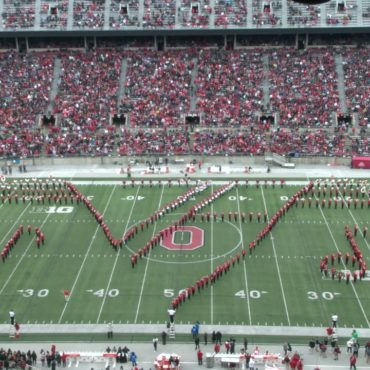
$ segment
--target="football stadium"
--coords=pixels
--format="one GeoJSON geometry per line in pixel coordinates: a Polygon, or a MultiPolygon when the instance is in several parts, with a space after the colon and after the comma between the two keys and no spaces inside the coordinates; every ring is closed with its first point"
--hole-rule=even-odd
{"type": "Polygon", "coordinates": [[[370,217],[370,0],[0,0],[0,131],[0,231],[1,245],[0,294],[0,368],[83,367],[157,368],[234,367],[258,369],[303,369],[303,356],[308,369],[356,368],[365,369],[370,360],[370,241],[369,237],[370,217]],[[181,365],[172,358],[155,358],[158,337],[176,353],[183,351],[181,365]],[[136,344],[142,360],[121,363],[121,344],[136,344]],[[46,347],[58,342],[45,363],[21,353],[46,347]],[[307,352],[282,349],[283,342],[307,347],[307,352]],[[217,335],[221,331],[225,337],[217,351],[217,335]],[[260,343],[271,345],[263,353],[256,349],[260,343]],[[313,352],[308,352],[308,342],[314,338],[313,352]],[[234,345],[232,350],[223,347],[226,340],[234,345]],[[200,356],[199,339],[204,353],[204,364],[200,356]]]}

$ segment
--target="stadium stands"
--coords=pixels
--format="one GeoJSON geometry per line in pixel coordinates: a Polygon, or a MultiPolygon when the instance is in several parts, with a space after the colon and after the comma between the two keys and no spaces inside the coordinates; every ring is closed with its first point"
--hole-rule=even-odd
{"type": "Polygon", "coordinates": [[[35,0],[25,0],[21,2],[12,0],[3,0],[3,12],[2,16],[3,20],[3,29],[21,29],[30,28],[35,26],[35,0]]]}
{"type": "Polygon", "coordinates": [[[320,6],[313,6],[301,5],[288,0],[147,0],[143,1],[135,0],[24,0],[20,1],[6,0],[0,0],[0,9],[2,9],[3,29],[12,30],[82,30],[117,30],[137,28],[152,29],[216,28],[220,29],[237,27],[253,29],[266,28],[288,29],[306,27],[342,27],[365,26],[370,23],[370,0],[352,0],[338,1],[332,0],[320,6]]]}
{"type": "Polygon", "coordinates": [[[369,108],[370,104],[370,93],[369,76],[370,66],[369,49],[354,49],[350,48],[342,52],[344,59],[343,63],[347,104],[351,112],[359,114],[359,126],[366,127],[370,122],[370,112],[369,108]]]}
{"type": "Polygon", "coordinates": [[[256,114],[262,110],[262,90],[261,81],[263,73],[262,57],[260,52],[234,51],[227,52],[214,50],[205,50],[200,53],[197,77],[195,79],[197,102],[197,109],[202,117],[202,123],[207,126],[225,126],[229,127],[250,126],[256,122],[256,114]]]}
{"type": "Polygon", "coordinates": [[[190,90],[191,74],[193,66],[192,55],[192,50],[167,51],[161,54],[151,51],[132,54],[128,68],[125,85],[126,89],[126,95],[121,103],[121,108],[123,112],[130,112],[130,122],[132,126],[160,127],[165,128],[178,126],[184,122],[183,114],[187,114],[190,108],[190,90]]]}
{"type": "Polygon", "coordinates": [[[271,98],[270,97],[271,106],[279,113],[280,117],[279,124],[292,127],[327,127],[333,124],[332,113],[339,113],[339,102],[334,57],[334,52],[328,52],[318,49],[308,49],[303,52],[298,51],[294,49],[278,49],[271,52],[269,56],[269,67],[271,86],[270,92],[271,98]]]}
{"type": "Polygon", "coordinates": [[[93,51],[33,52],[23,56],[6,50],[0,54],[0,82],[5,88],[1,89],[1,122],[0,155],[6,157],[89,155],[94,156],[148,154],[250,154],[261,155],[270,151],[282,155],[304,155],[345,156],[369,153],[368,132],[370,93],[367,83],[369,64],[368,50],[351,48],[333,49],[311,48],[301,52],[288,46],[270,49],[251,48],[226,51],[210,48],[184,47],[159,53],[152,50],[141,49],[122,51],[111,49],[100,49],[93,51]],[[341,92],[338,76],[338,54],[343,59],[343,87],[341,92]],[[42,125],[41,117],[49,111],[56,117],[56,122],[42,125]],[[53,77],[54,66],[60,61],[60,74],[53,77]],[[55,100],[50,101],[52,86],[56,86],[55,100]],[[340,107],[339,97],[342,93],[343,97],[345,112],[340,107]],[[122,114],[122,120],[112,121],[115,113],[122,114]],[[200,120],[187,122],[187,114],[200,120]],[[271,112],[269,119],[263,117],[266,111],[271,112]],[[59,83],[53,83],[53,78],[58,78],[59,83]]]}
{"type": "Polygon", "coordinates": [[[109,22],[112,29],[121,29],[132,26],[138,27],[140,25],[139,16],[139,0],[131,0],[127,2],[123,2],[119,0],[112,0],[110,6],[110,18],[109,22]]]}
{"type": "Polygon", "coordinates": [[[51,2],[47,0],[41,0],[40,19],[40,27],[50,29],[66,29],[67,25],[68,17],[68,0],[59,0],[51,2]]]}
{"type": "Polygon", "coordinates": [[[73,26],[76,28],[99,29],[103,28],[104,24],[105,4],[105,0],[75,0],[73,10],[73,26]]]}
{"type": "Polygon", "coordinates": [[[256,154],[347,156],[369,154],[370,91],[369,86],[369,35],[364,26],[370,23],[370,0],[330,1],[319,6],[305,5],[286,0],[28,0],[20,1],[0,0],[2,19],[0,26],[0,156],[11,158],[38,156],[66,156],[71,155],[104,156],[143,154],[198,154],[223,155],[256,154]],[[319,28],[338,31],[338,36],[315,31],[319,28]],[[359,27],[355,35],[341,32],[350,27],[359,27]]]}

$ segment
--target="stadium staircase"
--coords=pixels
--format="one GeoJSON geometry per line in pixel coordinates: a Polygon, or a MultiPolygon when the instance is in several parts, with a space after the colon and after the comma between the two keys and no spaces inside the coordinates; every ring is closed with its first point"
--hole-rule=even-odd
{"type": "Polygon", "coordinates": [[[327,10],[326,8],[326,4],[323,4],[320,6],[321,10],[320,14],[321,26],[326,27],[326,19],[327,15],[326,10],[327,10]]]}
{"type": "Polygon", "coordinates": [[[35,3],[35,27],[37,30],[40,26],[41,10],[41,0],[36,0],[35,3]]]}
{"type": "Polygon", "coordinates": [[[246,1],[247,13],[247,25],[251,25],[252,24],[253,14],[253,10],[252,1],[246,1]]]}
{"type": "Polygon", "coordinates": [[[287,3],[286,1],[282,1],[281,4],[282,7],[281,12],[281,20],[283,27],[287,27],[288,25],[287,19],[288,17],[287,3]]]}
{"type": "Polygon", "coordinates": [[[264,55],[263,58],[263,72],[264,76],[262,85],[263,91],[263,105],[265,109],[269,109],[268,108],[270,101],[270,91],[269,72],[269,60],[268,55],[264,55]]]}
{"type": "Polygon", "coordinates": [[[287,161],[289,160],[285,157],[274,153],[269,152],[271,153],[266,152],[265,155],[265,161],[268,165],[275,164],[276,164],[284,168],[294,168],[295,166],[295,164],[290,162],[287,161]]]}
{"type": "Polygon", "coordinates": [[[175,334],[175,324],[173,323],[171,323],[168,330],[168,335],[170,339],[174,339],[176,335],[175,334]]]}
{"type": "MultiPolygon", "coordinates": [[[[4,6],[3,1],[3,0],[0,0],[0,14],[3,14],[3,7],[4,9],[3,4],[4,6]]],[[[0,30],[4,29],[3,28],[3,23],[4,22],[0,21],[0,30]]]]}
{"type": "Polygon", "coordinates": [[[138,17],[139,23],[139,27],[143,27],[144,8],[144,0],[139,0],[138,17]]]}
{"type": "Polygon", "coordinates": [[[119,83],[119,87],[117,97],[117,108],[119,108],[121,102],[124,96],[125,92],[125,84],[127,72],[127,59],[125,58],[123,58],[121,62],[120,76],[119,83]]]}
{"type": "Polygon", "coordinates": [[[345,92],[344,78],[343,61],[342,55],[337,55],[336,54],[335,59],[337,78],[337,83],[338,91],[339,103],[340,109],[342,113],[347,113],[346,99],[345,92]]]}
{"type": "Polygon", "coordinates": [[[180,19],[180,11],[182,7],[181,6],[181,0],[176,0],[176,7],[175,20],[175,24],[178,28],[181,24],[180,19]]]}
{"type": "Polygon", "coordinates": [[[370,25],[370,16],[363,16],[365,14],[366,14],[370,13],[370,0],[363,0],[362,9],[362,17],[363,21],[363,25],[370,25]]]}
{"type": "Polygon", "coordinates": [[[212,10],[211,14],[210,12],[209,24],[211,29],[214,28],[215,24],[215,11],[214,13],[215,5],[215,0],[210,0],[210,6],[212,10]]]}
{"type": "Polygon", "coordinates": [[[105,4],[104,19],[104,29],[108,30],[110,26],[110,16],[111,0],[105,0],[105,4]]]}
{"type": "Polygon", "coordinates": [[[73,26],[73,14],[74,4],[74,0],[68,0],[68,11],[67,28],[69,30],[71,30],[73,26]]]}
{"type": "Polygon", "coordinates": [[[55,101],[55,99],[57,95],[59,87],[59,83],[61,72],[61,59],[59,58],[55,58],[54,63],[53,79],[51,88],[49,96],[49,104],[47,108],[47,113],[52,113],[54,107],[55,101]]]}
{"type": "Polygon", "coordinates": [[[197,88],[194,81],[198,73],[198,62],[197,58],[193,58],[194,67],[193,68],[191,73],[190,92],[190,111],[192,112],[196,112],[196,94],[197,88]]]}

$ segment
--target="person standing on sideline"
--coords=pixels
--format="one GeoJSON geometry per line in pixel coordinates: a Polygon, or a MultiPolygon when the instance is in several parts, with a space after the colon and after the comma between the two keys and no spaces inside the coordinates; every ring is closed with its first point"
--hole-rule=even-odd
{"type": "Polygon", "coordinates": [[[168,309],[167,311],[169,315],[170,323],[172,324],[174,323],[174,319],[176,311],[177,310],[175,310],[172,308],[168,309]]]}
{"type": "Polygon", "coordinates": [[[13,325],[15,324],[15,312],[12,310],[10,310],[9,313],[10,320],[10,324],[13,325]]]}
{"type": "Polygon", "coordinates": [[[201,348],[199,347],[200,341],[199,336],[197,335],[194,339],[195,346],[195,350],[201,348]]]}
{"type": "Polygon", "coordinates": [[[204,345],[207,345],[208,341],[208,335],[206,331],[204,334],[204,345]]]}
{"type": "Polygon", "coordinates": [[[166,345],[167,335],[167,334],[164,330],[162,333],[162,344],[165,345],[166,345]]]}
{"type": "Polygon", "coordinates": [[[157,352],[158,338],[156,337],[154,337],[152,341],[153,343],[154,351],[157,352]]]}
{"type": "Polygon", "coordinates": [[[334,328],[338,327],[337,326],[338,315],[337,314],[333,314],[331,318],[332,320],[332,327],[334,328]]]}
{"type": "Polygon", "coordinates": [[[336,346],[335,346],[333,351],[334,355],[334,360],[338,360],[339,359],[339,355],[341,352],[340,348],[339,347],[337,343],[336,346]]]}
{"type": "Polygon", "coordinates": [[[200,349],[200,347],[197,353],[198,365],[200,365],[200,367],[203,363],[203,353],[200,349]]]}
{"type": "Polygon", "coordinates": [[[113,323],[111,322],[109,322],[107,326],[107,337],[108,339],[112,339],[113,337],[113,323]]]}
{"type": "Polygon", "coordinates": [[[366,363],[369,364],[370,362],[370,342],[367,342],[366,346],[365,347],[365,353],[366,363]]]}
{"type": "Polygon", "coordinates": [[[244,346],[244,350],[247,351],[248,347],[248,341],[247,337],[244,337],[244,341],[243,342],[244,346]]]}
{"type": "Polygon", "coordinates": [[[357,357],[353,354],[352,354],[350,358],[350,370],[356,370],[357,357]]]}

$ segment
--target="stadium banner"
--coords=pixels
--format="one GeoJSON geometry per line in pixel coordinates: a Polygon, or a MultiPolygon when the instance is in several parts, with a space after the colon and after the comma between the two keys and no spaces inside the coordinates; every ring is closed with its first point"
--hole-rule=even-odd
{"type": "Polygon", "coordinates": [[[353,156],[355,157],[352,157],[352,168],[366,169],[370,169],[370,157],[357,156],[353,156]]]}

